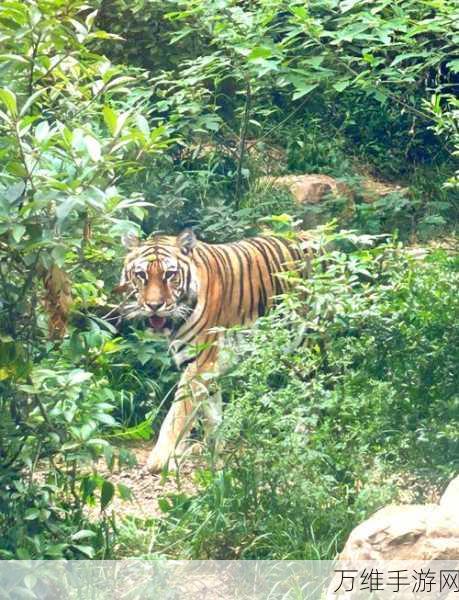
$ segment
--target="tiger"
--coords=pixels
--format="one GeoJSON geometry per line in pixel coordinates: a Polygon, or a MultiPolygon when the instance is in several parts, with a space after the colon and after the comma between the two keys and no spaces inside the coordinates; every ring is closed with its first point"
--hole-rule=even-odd
{"type": "Polygon", "coordinates": [[[292,240],[272,235],[262,235],[231,243],[211,244],[198,240],[192,229],[186,229],[177,235],[155,234],[143,243],[131,236],[123,240],[128,247],[119,288],[135,296],[135,302],[126,306],[129,317],[144,317],[153,331],[168,337],[170,351],[177,366],[182,372],[172,404],[161,426],[156,444],[150,453],[144,469],[153,474],[170,468],[173,460],[183,452],[186,437],[192,429],[198,410],[202,415],[205,439],[210,440],[220,426],[222,418],[221,392],[209,383],[223,372],[219,357],[225,330],[236,326],[248,327],[268,311],[277,297],[285,293],[289,286],[289,278],[280,275],[288,271],[308,270],[311,258],[311,245],[306,234],[292,240]]]}

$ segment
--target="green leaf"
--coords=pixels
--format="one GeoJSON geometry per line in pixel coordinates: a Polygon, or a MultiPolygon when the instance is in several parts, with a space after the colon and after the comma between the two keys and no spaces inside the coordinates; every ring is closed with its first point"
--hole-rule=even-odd
{"type": "Polygon", "coordinates": [[[101,157],[101,148],[100,144],[96,139],[91,136],[86,135],[84,139],[88,153],[90,157],[94,162],[98,162],[101,157]]]}
{"type": "Polygon", "coordinates": [[[21,117],[25,115],[36,100],[45,93],[47,92],[47,88],[43,88],[43,89],[37,91],[30,96],[25,103],[22,108],[20,112],[21,117]]]}
{"type": "Polygon", "coordinates": [[[301,21],[306,21],[309,19],[309,15],[305,6],[291,6],[290,11],[301,21]]]}
{"type": "Polygon", "coordinates": [[[94,548],[90,546],[72,545],[71,548],[73,548],[77,550],[86,556],[91,559],[95,557],[95,552],[94,548]]]}
{"type": "Polygon", "coordinates": [[[261,58],[259,58],[252,61],[257,68],[258,66],[257,72],[257,76],[260,77],[264,76],[266,73],[279,70],[279,65],[277,61],[273,60],[268,60],[261,58]]]}
{"type": "Polygon", "coordinates": [[[40,517],[40,512],[38,508],[31,508],[26,510],[24,517],[25,520],[36,520],[40,517]]]}
{"type": "Polygon", "coordinates": [[[89,31],[93,25],[97,16],[98,12],[98,10],[93,10],[85,19],[85,23],[88,30],[89,31]]]}
{"type": "Polygon", "coordinates": [[[32,557],[31,556],[29,551],[30,550],[24,547],[20,547],[16,549],[16,554],[19,560],[28,560],[32,557]]]}
{"type": "Polygon", "coordinates": [[[103,108],[103,115],[104,121],[111,134],[114,135],[117,129],[118,115],[115,110],[113,110],[110,106],[106,105],[103,108]]]}
{"type": "Polygon", "coordinates": [[[340,80],[342,81],[338,81],[333,84],[333,87],[336,91],[341,92],[345,89],[351,84],[351,80],[340,80]]]}
{"type": "Polygon", "coordinates": [[[111,80],[105,87],[107,90],[115,88],[121,86],[126,83],[129,82],[135,81],[134,77],[128,76],[121,76],[111,80]]]}
{"type": "Polygon", "coordinates": [[[94,418],[98,421],[107,425],[113,426],[117,425],[117,421],[110,415],[106,413],[100,413],[94,416],[94,418]]]}
{"type": "Polygon", "coordinates": [[[0,61],[13,61],[28,65],[29,61],[27,60],[22,56],[15,54],[0,54],[0,61]]]}
{"type": "Polygon", "coordinates": [[[26,227],[22,225],[18,224],[14,224],[12,228],[12,236],[16,243],[19,243],[26,231],[26,227]]]}
{"type": "Polygon", "coordinates": [[[4,89],[0,89],[0,99],[5,105],[8,111],[11,116],[17,116],[17,102],[15,94],[10,90],[6,88],[2,88],[4,89]]]}
{"type": "Polygon", "coordinates": [[[71,540],[73,541],[77,541],[83,539],[91,538],[96,536],[95,532],[91,530],[80,530],[71,536],[71,540]]]}
{"type": "Polygon", "coordinates": [[[147,137],[150,135],[150,128],[147,120],[143,115],[139,114],[138,114],[135,119],[137,126],[142,133],[147,137]]]}
{"type": "Polygon", "coordinates": [[[39,123],[35,129],[35,136],[36,140],[40,143],[44,141],[48,138],[49,134],[49,125],[47,121],[43,121],[39,123]]]}
{"type": "Polygon", "coordinates": [[[70,373],[69,380],[69,384],[74,385],[79,384],[89,380],[92,376],[92,373],[85,371],[81,369],[76,369],[70,373]]]}
{"type": "Polygon", "coordinates": [[[316,83],[309,83],[297,81],[294,85],[296,89],[292,97],[293,101],[294,100],[298,99],[306,95],[316,88],[319,85],[316,83]]]}
{"type": "Polygon", "coordinates": [[[316,68],[319,68],[323,62],[325,58],[325,56],[321,54],[319,54],[302,60],[301,64],[304,68],[304,65],[309,65],[316,68]]]}
{"type": "Polygon", "coordinates": [[[342,13],[343,13],[347,12],[351,10],[357,5],[363,1],[361,0],[342,0],[339,4],[339,8],[342,13]]]}
{"type": "Polygon", "coordinates": [[[440,215],[431,215],[424,217],[421,222],[424,225],[443,225],[447,222],[446,221],[444,217],[440,215]]]}
{"type": "Polygon", "coordinates": [[[61,226],[71,211],[76,207],[81,206],[81,202],[79,198],[75,197],[68,197],[56,207],[56,214],[59,226],[61,226]]]}
{"type": "Polygon", "coordinates": [[[171,508],[171,505],[167,498],[159,498],[158,501],[158,505],[160,509],[163,513],[167,513],[170,512],[171,508]]]}
{"type": "Polygon", "coordinates": [[[4,194],[9,203],[9,204],[13,204],[20,198],[21,198],[25,190],[25,183],[22,181],[20,181],[7,188],[4,194]]]}
{"type": "Polygon", "coordinates": [[[77,128],[72,131],[71,136],[71,144],[73,149],[79,153],[83,153],[87,148],[83,131],[77,128]]]}
{"type": "Polygon", "coordinates": [[[379,102],[383,104],[387,101],[388,97],[384,89],[373,89],[372,88],[371,93],[375,99],[379,102]]]}
{"type": "Polygon", "coordinates": [[[450,61],[446,64],[446,65],[448,69],[455,73],[459,73],[459,59],[455,59],[450,61]]]}
{"type": "Polygon", "coordinates": [[[118,493],[121,499],[127,501],[128,501],[132,500],[134,496],[132,490],[127,486],[121,483],[118,483],[117,486],[118,493]]]}
{"type": "Polygon", "coordinates": [[[247,60],[251,61],[254,60],[261,58],[266,59],[271,57],[272,55],[272,50],[266,47],[256,47],[251,50],[251,51],[247,58],[247,60]]]}
{"type": "Polygon", "coordinates": [[[392,61],[391,66],[395,66],[405,60],[407,60],[413,58],[419,58],[426,57],[428,54],[425,52],[408,52],[400,54],[392,61]]]}
{"type": "Polygon", "coordinates": [[[92,498],[95,491],[97,487],[97,482],[96,477],[87,476],[82,479],[81,484],[81,489],[84,501],[86,502],[87,499],[92,498]]]}
{"type": "Polygon", "coordinates": [[[68,547],[68,544],[64,543],[60,543],[62,544],[52,544],[47,546],[46,551],[46,555],[45,553],[46,558],[51,558],[55,559],[59,558],[63,558],[64,552],[68,547]]]}
{"type": "Polygon", "coordinates": [[[105,509],[112,500],[114,496],[115,492],[115,486],[109,480],[104,480],[102,485],[100,503],[101,510],[105,510],[105,509]]]}
{"type": "Polygon", "coordinates": [[[61,267],[65,264],[65,257],[68,250],[66,246],[62,245],[57,245],[51,250],[51,255],[55,261],[58,266],[61,267]]]}
{"type": "Polygon", "coordinates": [[[114,467],[115,463],[115,454],[113,446],[109,445],[106,445],[103,450],[103,454],[105,459],[106,464],[109,470],[112,471],[114,467]]]}
{"type": "Polygon", "coordinates": [[[118,135],[122,130],[130,113],[131,112],[127,111],[121,114],[120,114],[117,120],[116,128],[114,134],[114,136],[118,136],[118,135]]]}
{"type": "MultiPolygon", "coordinates": [[[[5,112],[0,110],[0,118],[4,121],[9,124],[11,123],[11,119],[10,118],[5,112]]],[[[10,169],[11,171],[11,168],[10,169]]]]}

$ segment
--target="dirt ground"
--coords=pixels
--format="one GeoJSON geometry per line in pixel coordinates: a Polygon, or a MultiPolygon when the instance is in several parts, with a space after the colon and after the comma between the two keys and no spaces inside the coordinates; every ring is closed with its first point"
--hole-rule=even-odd
{"type": "MultiPolygon", "coordinates": [[[[199,457],[193,457],[182,460],[179,471],[171,471],[166,475],[155,475],[145,472],[144,467],[147,461],[147,457],[153,446],[153,441],[147,442],[137,442],[129,444],[129,451],[136,456],[137,465],[132,467],[123,466],[122,469],[116,469],[110,472],[102,461],[98,467],[98,472],[105,477],[115,485],[122,484],[130,488],[133,495],[133,500],[122,500],[117,492],[108,509],[116,513],[118,517],[132,516],[144,519],[158,518],[163,514],[158,503],[159,498],[176,493],[191,495],[197,493],[197,486],[195,481],[194,472],[199,463],[199,457]]],[[[98,514],[98,507],[89,510],[94,517],[98,514]]]]}

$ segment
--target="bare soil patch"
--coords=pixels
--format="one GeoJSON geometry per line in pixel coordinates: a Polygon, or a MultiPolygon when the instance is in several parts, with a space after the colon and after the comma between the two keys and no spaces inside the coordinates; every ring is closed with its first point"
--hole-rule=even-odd
{"type": "MultiPolygon", "coordinates": [[[[98,472],[109,480],[115,485],[122,484],[130,488],[133,495],[132,500],[123,500],[117,493],[108,508],[120,518],[128,517],[135,517],[143,519],[157,518],[163,515],[158,502],[160,498],[173,494],[182,493],[189,495],[197,494],[198,487],[194,475],[196,469],[199,465],[199,459],[195,456],[182,460],[178,471],[171,471],[166,474],[152,474],[145,472],[144,467],[153,445],[153,441],[145,442],[123,443],[136,457],[137,465],[130,467],[125,466],[110,472],[102,460],[98,466],[98,472]]],[[[97,506],[89,509],[91,517],[98,517],[99,511],[97,506]]]]}

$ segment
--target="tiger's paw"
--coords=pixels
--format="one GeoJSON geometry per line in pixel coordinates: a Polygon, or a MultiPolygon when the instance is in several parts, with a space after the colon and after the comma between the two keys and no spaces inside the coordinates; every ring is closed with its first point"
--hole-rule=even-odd
{"type": "Polygon", "coordinates": [[[166,470],[170,471],[174,469],[174,462],[172,459],[172,453],[167,452],[160,452],[155,449],[150,455],[148,459],[146,464],[142,470],[146,474],[158,474],[166,470]]]}
{"type": "Polygon", "coordinates": [[[195,442],[191,444],[190,444],[188,448],[187,453],[192,456],[201,456],[203,455],[205,451],[203,443],[199,442],[195,442]]]}

